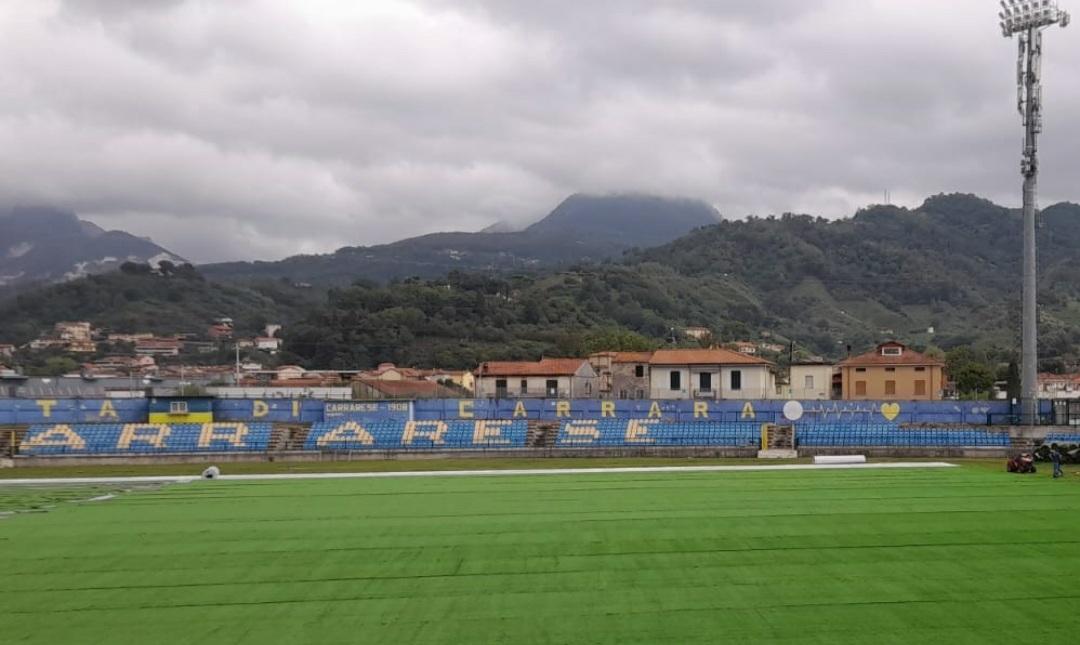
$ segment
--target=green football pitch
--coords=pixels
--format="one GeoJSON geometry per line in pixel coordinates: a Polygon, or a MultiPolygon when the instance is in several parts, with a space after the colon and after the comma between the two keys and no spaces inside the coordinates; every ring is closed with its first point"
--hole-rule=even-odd
{"type": "Polygon", "coordinates": [[[5,506],[51,506],[46,512],[15,513],[0,521],[0,643],[453,643],[965,643],[1076,642],[1080,633],[1080,477],[1053,482],[1045,471],[1026,478],[975,465],[950,469],[573,475],[188,483],[126,492],[105,501],[72,503],[78,491],[0,488],[5,506]]]}

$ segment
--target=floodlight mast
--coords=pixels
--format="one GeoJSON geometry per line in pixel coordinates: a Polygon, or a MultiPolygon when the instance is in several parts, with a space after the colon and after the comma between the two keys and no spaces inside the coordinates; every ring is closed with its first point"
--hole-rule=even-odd
{"type": "Polygon", "coordinates": [[[1058,8],[1055,0],[1002,0],[1000,13],[1002,34],[1007,38],[1017,35],[1019,43],[1018,74],[1018,109],[1023,119],[1025,135],[1021,167],[1023,178],[1023,281],[1021,398],[1021,422],[1025,425],[1035,425],[1038,421],[1038,368],[1037,345],[1036,221],[1038,162],[1038,136],[1042,128],[1041,62],[1042,54],[1042,31],[1055,23],[1065,28],[1071,19],[1067,12],[1058,8]]]}

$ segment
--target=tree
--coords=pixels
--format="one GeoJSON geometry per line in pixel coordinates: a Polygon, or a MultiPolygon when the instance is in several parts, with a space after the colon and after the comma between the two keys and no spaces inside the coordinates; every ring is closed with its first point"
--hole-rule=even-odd
{"type": "Polygon", "coordinates": [[[1015,400],[1019,401],[1021,397],[1021,377],[1019,367],[1016,360],[1010,360],[1007,371],[1006,378],[1007,397],[1010,401],[1015,400]]]}
{"type": "Polygon", "coordinates": [[[38,375],[43,376],[55,377],[70,373],[78,369],[78,363],[69,357],[61,356],[55,356],[47,358],[38,375]]]}
{"type": "Polygon", "coordinates": [[[959,394],[966,398],[978,398],[979,394],[989,393],[993,388],[995,377],[995,371],[985,358],[966,346],[962,346],[953,349],[945,355],[946,372],[953,381],[959,394]]]}
{"type": "Polygon", "coordinates": [[[965,362],[950,372],[956,386],[957,391],[965,398],[981,398],[977,395],[990,392],[994,384],[994,373],[987,364],[976,362],[965,362]]]}

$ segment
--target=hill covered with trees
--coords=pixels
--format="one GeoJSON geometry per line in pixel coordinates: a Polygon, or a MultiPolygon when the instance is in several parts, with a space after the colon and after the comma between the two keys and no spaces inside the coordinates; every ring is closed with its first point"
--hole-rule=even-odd
{"type": "MultiPolygon", "coordinates": [[[[251,327],[261,320],[286,321],[285,344],[291,358],[322,367],[368,367],[387,360],[406,365],[475,366],[480,360],[582,354],[595,349],[633,349],[666,343],[688,325],[710,327],[718,341],[769,337],[833,359],[891,337],[922,347],[970,347],[981,355],[1004,361],[1014,355],[1019,327],[1020,213],[972,196],[950,195],[930,198],[919,208],[871,207],[848,219],[833,221],[798,215],[719,222],[658,247],[631,251],[619,259],[530,274],[452,272],[436,279],[409,278],[386,284],[364,281],[323,291],[294,288],[285,281],[223,285],[195,276],[173,277],[121,275],[94,277],[24,296],[0,310],[0,335],[22,337],[59,319],[78,318],[125,330],[149,324],[155,332],[174,331],[214,316],[228,315],[251,327]]],[[[1077,363],[1080,339],[1080,238],[1080,206],[1061,203],[1043,210],[1040,229],[1041,351],[1046,369],[1077,363]]]]}

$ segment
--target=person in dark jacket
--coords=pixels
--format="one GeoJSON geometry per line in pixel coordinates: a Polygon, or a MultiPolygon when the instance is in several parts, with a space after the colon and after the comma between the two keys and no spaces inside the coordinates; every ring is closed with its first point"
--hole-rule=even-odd
{"type": "Polygon", "coordinates": [[[1061,465],[1062,456],[1056,443],[1053,443],[1050,448],[1050,456],[1053,466],[1053,478],[1059,478],[1063,476],[1063,473],[1061,465]]]}

